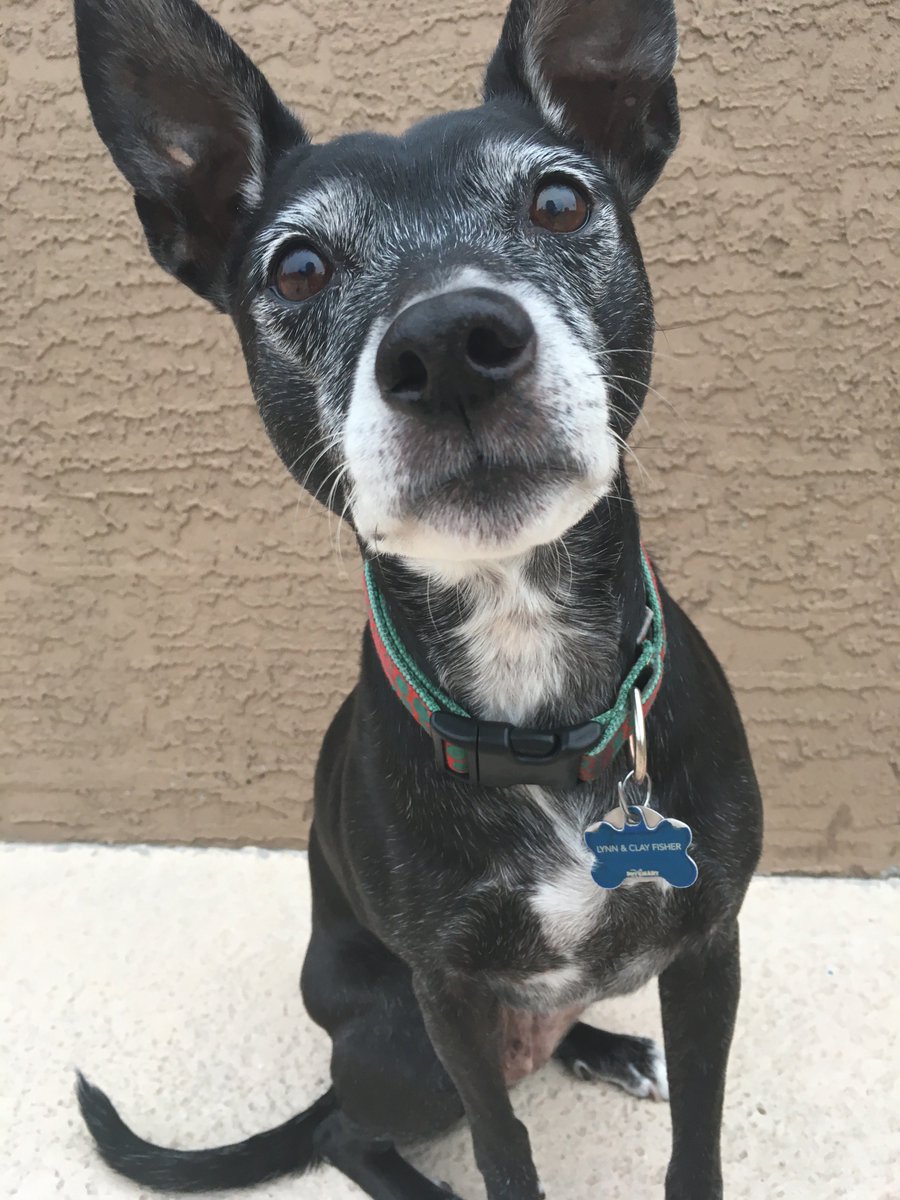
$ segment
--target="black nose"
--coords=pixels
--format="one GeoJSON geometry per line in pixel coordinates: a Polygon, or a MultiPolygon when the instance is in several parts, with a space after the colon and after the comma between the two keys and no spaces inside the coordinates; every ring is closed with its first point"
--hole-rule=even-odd
{"type": "Polygon", "coordinates": [[[535,351],[535,332],[528,313],[513,298],[485,287],[446,292],[414,303],[401,312],[386,331],[376,356],[375,371],[380,391],[387,402],[411,407],[426,414],[451,409],[464,411],[493,398],[532,367],[535,351]]]}

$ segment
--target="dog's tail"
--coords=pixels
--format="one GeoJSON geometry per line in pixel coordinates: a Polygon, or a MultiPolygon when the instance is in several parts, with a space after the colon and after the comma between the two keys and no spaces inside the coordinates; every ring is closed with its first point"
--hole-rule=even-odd
{"type": "Polygon", "coordinates": [[[148,1188],[169,1192],[207,1191],[247,1187],[290,1173],[304,1171],[320,1164],[313,1140],[315,1129],[337,1107],[333,1093],[330,1089],[308,1109],[275,1128],[238,1143],[207,1150],[187,1151],[162,1148],[141,1139],[125,1125],[108,1097],[78,1073],[77,1097],[81,1113],[104,1161],[115,1171],[148,1188]]]}

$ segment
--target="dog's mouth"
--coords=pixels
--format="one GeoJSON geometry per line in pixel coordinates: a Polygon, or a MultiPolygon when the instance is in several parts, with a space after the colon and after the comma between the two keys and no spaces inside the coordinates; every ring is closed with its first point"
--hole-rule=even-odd
{"type": "Polygon", "coordinates": [[[490,463],[480,459],[466,469],[407,493],[404,506],[410,517],[440,525],[444,515],[453,517],[455,525],[462,514],[518,514],[520,522],[548,490],[565,487],[583,480],[584,472],[573,464],[560,461],[531,465],[490,463]]]}
{"type": "Polygon", "coordinates": [[[413,558],[460,560],[512,556],[558,538],[594,505],[598,491],[583,467],[567,461],[547,461],[538,465],[492,464],[480,460],[450,475],[405,489],[394,520],[384,524],[371,539],[378,548],[413,558]]]}

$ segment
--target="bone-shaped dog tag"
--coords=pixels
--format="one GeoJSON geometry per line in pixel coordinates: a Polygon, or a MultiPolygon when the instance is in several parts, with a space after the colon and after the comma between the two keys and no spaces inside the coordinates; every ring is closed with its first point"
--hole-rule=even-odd
{"type": "Polygon", "coordinates": [[[585,831],[586,844],[596,857],[591,875],[600,888],[615,889],[626,881],[635,881],[661,879],[676,888],[685,888],[695,884],[699,869],[688,853],[692,840],[692,832],[687,824],[672,818],[666,818],[646,805],[619,806],[585,831]]]}

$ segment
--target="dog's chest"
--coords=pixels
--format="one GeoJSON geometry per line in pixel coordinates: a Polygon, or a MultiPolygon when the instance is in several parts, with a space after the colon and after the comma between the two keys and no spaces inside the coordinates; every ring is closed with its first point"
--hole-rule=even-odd
{"type": "MultiPolygon", "coordinates": [[[[655,972],[658,962],[654,913],[665,914],[667,888],[652,883],[642,885],[643,896],[636,900],[627,886],[615,897],[597,886],[592,877],[593,856],[584,839],[584,830],[614,806],[615,799],[586,784],[560,795],[534,785],[515,789],[502,800],[510,819],[510,841],[499,848],[488,877],[478,880],[452,939],[470,940],[460,956],[476,970],[491,975],[506,1004],[547,1014],[607,994],[634,990],[655,972]],[[630,913],[641,914],[632,937],[627,928],[630,913]]],[[[444,683],[452,693],[462,694],[478,717],[521,725],[537,722],[542,711],[570,712],[568,720],[582,719],[586,706],[577,683],[589,673],[595,680],[616,663],[615,640],[574,620],[571,606],[562,605],[556,590],[536,584],[520,564],[471,576],[465,584],[466,616],[449,640],[453,649],[444,683]]],[[[611,632],[616,624],[613,614],[608,623],[611,632]]]]}
{"type": "Polygon", "coordinates": [[[512,1009],[547,1014],[586,1005],[603,996],[632,992],[658,973],[666,963],[671,931],[670,888],[654,882],[626,885],[612,893],[598,887],[590,874],[593,858],[584,841],[583,830],[595,817],[593,810],[600,802],[586,792],[560,798],[535,787],[517,789],[516,833],[498,854],[487,878],[483,877],[458,901],[457,918],[438,936],[459,968],[487,980],[504,1005],[512,1009]]]}
{"type": "Polygon", "coordinates": [[[456,653],[450,685],[463,689],[473,710],[483,719],[526,725],[548,703],[558,702],[572,692],[572,679],[589,648],[587,631],[562,617],[559,601],[548,591],[529,581],[524,571],[513,567],[468,581],[469,613],[452,637],[456,653]]]}
{"type": "Polygon", "coordinates": [[[572,959],[587,938],[599,932],[603,922],[609,894],[595,884],[591,874],[592,856],[584,840],[584,829],[591,823],[595,801],[586,797],[583,804],[576,803],[562,807],[553,795],[536,786],[521,789],[523,801],[533,810],[535,818],[528,853],[530,868],[529,907],[539,923],[542,935],[554,952],[572,959]]]}
{"type": "Polygon", "coordinates": [[[664,940],[672,890],[662,881],[642,881],[611,891],[599,887],[592,878],[593,855],[585,843],[584,830],[612,805],[586,791],[560,800],[538,787],[525,788],[530,803],[540,810],[547,843],[542,854],[539,835],[533,853],[533,879],[528,902],[548,946],[568,963],[594,976],[604,988],[627,991],[644,982],[659,940],[664,940]]]}

